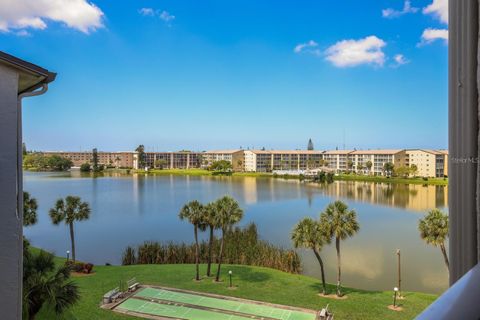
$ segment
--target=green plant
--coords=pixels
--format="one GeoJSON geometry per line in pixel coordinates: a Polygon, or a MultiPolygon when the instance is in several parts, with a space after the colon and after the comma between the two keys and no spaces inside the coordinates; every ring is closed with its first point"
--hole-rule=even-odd
{"type": "Polygon", "coordinates": [[[29,226],[33,225],[37,223],[37,212],[38,206],[37,201],[35,198],[31,198],[29,193],[24,191],[23,194],[23,226],[29,226]]]}
{"type": "Polygon", "coordinates": [[[56,269],[54,258],[52,254],[42,250],[36,254],[31,253],[28,242],[24,240],[23,267],[23,318],[33,320],[45,304],[55,311],[53,312],[58,316],[64,312],[73,305],[77,303],[80,299],[79,290],[76,284],[70,281],[70,269],[67,265],[56,269]]]}
{"type": "Polygon", "coordinates": [[[188,220],[194,227],[195,250],[195,254],[196,274],[195,278],[197,281],[200,280],[199,273],[199,249],[198,234],[198,230],[203,231],[206,229],[206,224],[205,209],[203,205],[195,200],[185,204],[179,213],[179,218],[182,220],[188,220]]]}
{"type": "Polygon", "coordinates": [[[88,163],[83,163],[80,167],[80,171],[83,172],[90,172],[91,168],[90,164],[88,163]]]}
{"type": "Polygon", "coordinates": [[[228,228],[230,228],[235,224],[239,222],[243,217],[243,211],[236,200],[228,196],[224,196],[216,201],[216,205],[218,209],[218,213],[216,216],[216,223],[222,231],[222,235],[220,249],[218,257],[218,265],[216,277],[217,283],[220,279],[220,273],[222,261],[224,250],[225,240],[225,236],[228,228]]]}
{"type": "Polygon", "coordinates": [[[437,209],[433,209],[423,218],[419,220],[419,224],[418,227],[420,232],[420,236],[426,243],[434,246],[439,247],[442,253],[446,267],[449,269],[449,263],[448,256],[446,250],[445,243],[448,237],[449,233],[449,222],[448,215],[444,214],[441,210],[437,209]]]}
{"type": "Polygon", "coordinates": [[[321,271],[322,285],[322,292],[325,296],[327,294],[327,290],[325,278],[324,264],[320,254],[324,244],[329,243],[330,239],[327,237],[325,235],[321,228],[319,223],[311,218],[304,218],[299,221],[292,231],[291,236],[292,241],[295,248],[303,248],[312,249],[319,263],[321,271]]]}
{"type": "Polygon", "coordinates": [[[63,221],[69,226],[72,254],[72,258],[74,262],[76,257],[75,252],[74,221],[80,221],[89,219],[90,213],[91,211],[88,203],[81,201],[80,197],[72,196],[68,196],[64,199],[58,199],[56,203],[54,208],[50,209],[49,214],[53,224],[57,225],[63,221]]]}
{"type": "Polygon", "coordinates": [[[342,296],[341,287],[341,264],[340,241],[352,236],[359,231],[359,224],[357,220],[356,213],[354,210],[349,210],[347,205],[341,201],[336,201],[328,205],[324,212],[321,213],[320,218],[320,224],[323,231],[329,239],[335,239],[335,242],[337,254],[337,296],[342,296]]]}

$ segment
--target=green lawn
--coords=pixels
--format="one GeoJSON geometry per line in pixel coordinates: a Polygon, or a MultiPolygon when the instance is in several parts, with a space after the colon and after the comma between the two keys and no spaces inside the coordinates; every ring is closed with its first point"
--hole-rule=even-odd
{"type": "MultiPolygon", "coordinates": [[[[345,288],[348,298],[344,300],[337,300],[319,297],[317,294],[321,285],[317,279],[300,275],[294,275],[267,268],[244,266],[223,266],[224,279],[227,271],[232,269],[234,285],[239,287],[235,290],[229,290],[226,283],[213,283],[211,279],[205,279],[199,282],[193,281],[194,273],[194,265],[134,265],[132,266],[95,266],[93,275],[73,277],[81,289],[81,301],[64,315],[63,319],[137,319],[99,308],[99,304],[104,293],[119,285],[119,281],[124,281],[134,277],[141,283],[212,293],[318,310],[329,304],[329,309],[335,313],[335,319],[412,319],[436,299],[435,295],[419,293],[405,293],[406,299],[400,301],[404,311],[397,312],[387,309],[388,305],[392,303],[392,292],[367,291],[345,288]]],[[[45,307],[39,315],[37,319],[56,319],[55,315],[45,307]]],[[[207,266],[201,265],[201,273],[205,274],[207,266]]],[[[334,293],[334,286],[329,286],[330,291],[334,293]]],[[[62,263],[59,257],[56,262],[62,263]]]]}

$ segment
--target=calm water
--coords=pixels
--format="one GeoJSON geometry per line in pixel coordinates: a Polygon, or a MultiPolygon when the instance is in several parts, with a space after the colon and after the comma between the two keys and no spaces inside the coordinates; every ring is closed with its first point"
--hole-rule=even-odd
{"type": "MultiPolygon", "coordinates": [[[[353,182],[336,182],[326,187],[289,180],[243,177],[144,176],[81,177],[79,173],[26,173],[25,174],[25,190],[30,192],[39,202],[39,224],[26,229],[25,234],[34,244],[63,256],[69,248],[69,235],[66,225],[53,226],[47,214],[57,198],[76,194],[91,204],[92,212],[90,220],[76,224],[77,255],[79,259],[99,264],[109,263],[119,264],[123,249],[128,245],[136,245],[146,240],[191,242],[193,237],[192,226],[179,220],[176,215],[183,204],[194,199],[207,202],[227,194],[236,198],[245,210],[245,215],[241,225],[256,222],[261,238],[285,247],[291,247],[290,232],[295,223],[304,216],[317,217],[329,202],[341,198],[357,211],[361,229],[357,235],[342,243],[342,265],[343,281],[345,285],[367,289],[390,289],[395,286],[396,268],[396,248],[402,249],[403,289],[438,293],[445,289],[448,281],[446,269],[439,249],[428,246],[420,239],[417,227],[418,221],[427,210],[436,207],[442,208],[447,207],[447,187],[411,185],[393,185],[353,182]]],[[[330,245],[322,253],[325,261],[328,281],[334,282],[335,277],[336,259],[334,247],[330,245]]],[[[320,277],[318,265],[310,251],[303,251],[304,274],[320,277]]]]}

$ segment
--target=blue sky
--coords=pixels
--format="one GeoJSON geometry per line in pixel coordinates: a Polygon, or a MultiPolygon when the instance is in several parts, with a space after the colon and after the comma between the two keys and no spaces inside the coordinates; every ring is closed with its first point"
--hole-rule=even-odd
{"type": "Polygon", "coordinates": [[[0,49],[57,72],[58,76],[46,95],[24,101],[24,139],[31,150],[85,150],[96,146],[101,150],[131,150],[142,143],[150,150],[208,149],[248,147],[285,148],[304,148],[311,137],[317,149],[343,148],[344,135],[346,148],[445,148],[447,144],[447,53],[445,0],[405,1],[401,0],[233,1],[132,1],[38,0],[42,5],[32,9],[31,0],[4,0],[12,4],[0,4],[0,49]]]}

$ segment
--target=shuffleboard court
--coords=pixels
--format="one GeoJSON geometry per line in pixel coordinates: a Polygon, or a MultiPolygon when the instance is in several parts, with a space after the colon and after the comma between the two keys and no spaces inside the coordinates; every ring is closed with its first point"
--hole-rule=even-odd
{"type": "Polygon", "coordinates": [[[177,290],[160,288],[145,287],[131,297],[114,308],[118,311],[125,312],[131,312],[143,315],[151,315],[168,318],[192,320],[200,320],[204,319],[219,320],[243,320],[247,319],[272,320],[314,320],[318,317],[315,312],[301,309],[279,306],[257,302],[226,297],[219,297],[207,295],[199,293],[183,292],[177,290]]]}

